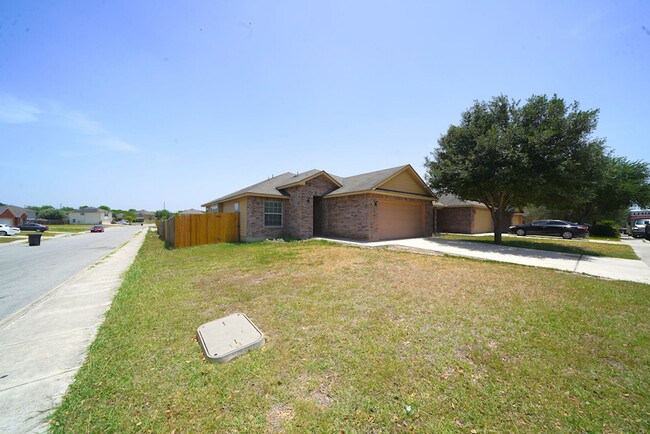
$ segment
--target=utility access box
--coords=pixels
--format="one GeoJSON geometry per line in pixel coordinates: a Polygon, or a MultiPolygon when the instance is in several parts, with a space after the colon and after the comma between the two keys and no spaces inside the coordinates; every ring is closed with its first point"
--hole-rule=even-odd
{"type": "Polygon", "coordinates": [[[226,362],[247,352],[253,349],[259,348],[264,345],[264,337],[260,330],[255,326],[245,314],[241,313],[236,313],[226,317],[206,323],[198,327],[197,332],[197,337],[200,344],[207,359],[212,362],[221,363],[226,362]]]}

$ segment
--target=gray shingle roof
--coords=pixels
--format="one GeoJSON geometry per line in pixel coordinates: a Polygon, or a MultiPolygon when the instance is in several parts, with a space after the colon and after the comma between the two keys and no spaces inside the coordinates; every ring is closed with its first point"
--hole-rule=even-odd
{"type": "Polygon", "coordinates": [[[297,184],[316,176],[323,174],[329,177],[342,186],[325,196],[327,197],[351,194],[372,190],[388,179],[406,168],[411,167],[408,165],[395,167],[348,177],[342,177],[330,174],[321,170],[313,169],[302,173],[296,174],[289,172],[279,175],[203,204],[204,207],[217,203],[222,202],[246,195],[258,195],[262,196],[283,198],[287,196],[280,189],[297,184]]]}
{"type": "Polygon", "coordinates": [[[457,196],[449,194],[440,195],[438,201],[440,203],[446,207],[451,207],[472,206],[485,207],[485,205],[479,202],[473,201],[465,201],[458,198],[457,196]]]}
{"type": "Polygon", "coordinates": [[[249,194],[276,197],[285,197],[277,188],[279,186],[291,183],[291,179],[298,175],[289,172],[272,177],[266,180],[239,190],[208,202],[202,205],[203,206],[214,203],[221,202],[237,197],[249,194]]]}
{"type": "Polygon", "coordinates": [[[95,213],[102,212],[100,213],[106,212],[108,211],[100,208],[90,207],[86,207],[88,208],[84,208],[76,209],[69,212],[79,213],[82,212],[95,213]]]}
{"type": "Polygon", "coordinates": [[[358,192],[371,190],[376,187],[384,181],[409,166],[407,165],[386,169],[343,178],[341,177],[335,177],[343,186],[328,195],[331,196],[343,195],[358,192]]]}
{"type": "Polygon", "coordinates": [[[17,216],[21,216],[19,215],[26,214],[35,213],[35,211],[33,210],[20,207],[11,205],[3,205],[5,206],[0,206],[0,215],[8,209],[9,209],[17,216]]]}

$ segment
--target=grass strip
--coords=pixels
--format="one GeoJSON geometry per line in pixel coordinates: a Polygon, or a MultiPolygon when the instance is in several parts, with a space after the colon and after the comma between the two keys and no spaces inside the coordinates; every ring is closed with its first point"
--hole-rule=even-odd
{"type": "Polygon", "coordinates": [[[604,280],[548,270],[483,261],[333,245],[323,242],[217,244],[169,250],[150,233],[124,281],[78,375],[51,421],[52,432],[448,432],[452,431],[535,432],[643,432],[650,429],[650,323],[650,285],[604,280]],[[206,363],[194,335],[199,324],[242,311],[265,333],[266,346],[225,364],[206,363]]]}
{"type": "MultiPolygon", "coordinates": [[[[638,260],[639,259],[630,246],[623,244],[592,242],[587,239],[580,239],[566,240],[551,238],[541,238],[519,237],[504,236],[502,239],[502,245],[506,246],[549,251],[601,257],[607,257],[638,260]]],[[[446,234],[438,237],[443,239],[493,244],[494,240],[493,236],[479,236],[456,234],[446,234]]]]}

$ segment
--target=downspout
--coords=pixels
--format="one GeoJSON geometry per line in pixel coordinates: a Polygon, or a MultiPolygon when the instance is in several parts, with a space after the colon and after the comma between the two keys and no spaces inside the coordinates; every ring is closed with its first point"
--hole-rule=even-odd
{"type": "Polygon", "coordinates": [[[437,207],[434,207],[434,235],[438,235],[437,224],[437,207]]]}

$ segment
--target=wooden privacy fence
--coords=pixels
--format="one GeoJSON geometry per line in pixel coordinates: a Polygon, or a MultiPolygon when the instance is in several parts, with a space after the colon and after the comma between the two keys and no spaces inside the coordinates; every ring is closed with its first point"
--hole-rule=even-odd
{"type": "Polygon", "coordinates": [[[176,248],[204,244],[226,242],[235,242],[239,241],[239,213],[207,213],[201,214],[175,216],[157,223],[157,232],[160,239],[168,242],[176,248]]]}

